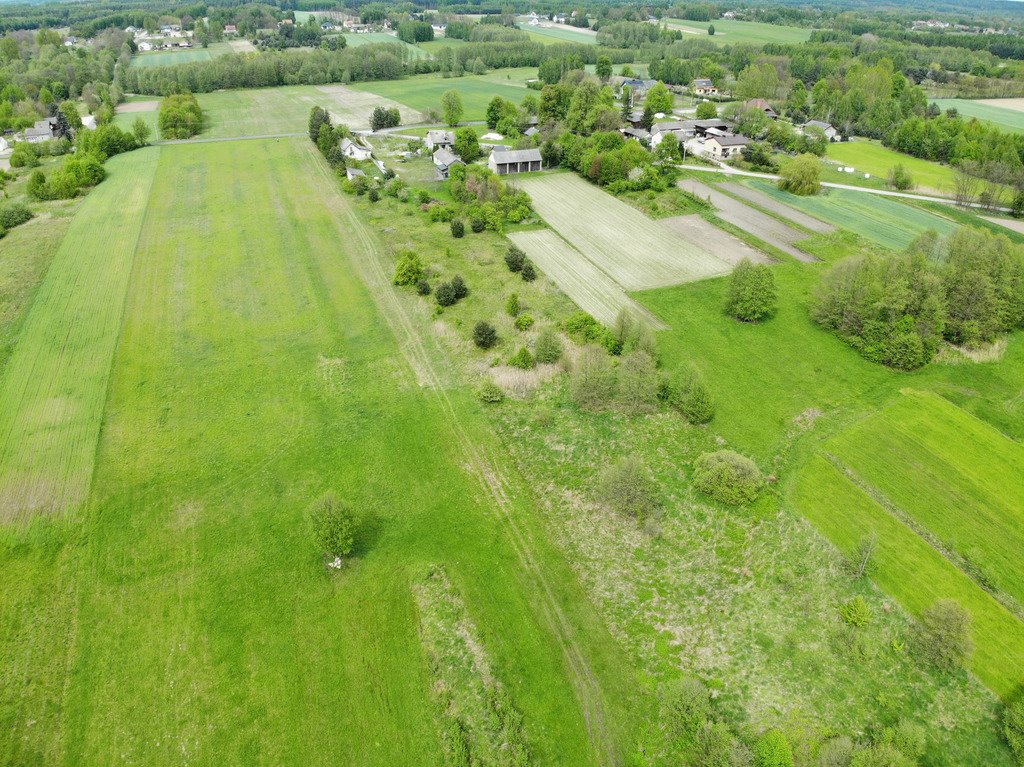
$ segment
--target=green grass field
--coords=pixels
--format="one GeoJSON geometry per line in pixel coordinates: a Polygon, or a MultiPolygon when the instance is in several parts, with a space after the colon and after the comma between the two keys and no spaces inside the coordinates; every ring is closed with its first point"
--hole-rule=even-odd
{"type": "Polygon", "coordinates": [[[445,78],[436,74],[410,77],[402,80],[353,83],[350,87],[355,90],[376,94],[422,112],[433,109],[439,111],[442,94],[448,90],[457,90],[462,97],[464,110],[463,121],[483,120],[486,115],[486,107],[494,96],[501,96],[518,104],[528,93],[525,84],[527,79],[536,76],[536,70],[528,68],[494,70],[486,75],[445,78]]]}
{"type": "Polygon", "coordinates": [[[806,42],[810,37],[812,29],[796,27],[725,19],[717,19],[708,23],[676,19],[665,19],[670,29],[679,29],[685,32],[703,36],[720,45],[749,44],[762,45],[768,43],[777,43],[786,44],[806,42]],[[713,23],[716,35],[708,35],[708,28],[713,23]]]}
{"type": "MultiPolygon", "coordinates": [[[[103,419],[71,434],[70,410],[54,411],[49,432],[71,438],[64,452],[15,450],[18,465],[58,479],[69,476],[67,454],[75,459],[74,487],[94,456],[95,468],[82,511],[0,534],[0,761],[7,763],[117,763],[246,762],[257,753],[278,763],[398,764],[414,753],[425,763],[440,763],[439,730],[420,638],[410,579],[427,564],[444,564],[517,708],[523,712],[530,751],[543,763],[601,764],[626,748],[633,683],[619,650],[582,601],[567,566],[534,528],[535,502],[516,474],[507,472],[471,392],[451,388],[428,331],[421,337],[389,283],[391,255],[339,194],[333,177],[302,139],[165,147],[117,157],[110,178],[87,197],[66,244],[78,257],[50,268],[25,332],[5,376],[5,393],[24,368],[18,355],[36,354],[55,324],[73,316],[71,357],[54,372],[103,419]],[[348,497],[365,520],[356,559],[338,576],[327,576],[302,520],[309,503],[328,488],[348,497]]],[[[28,425],[45,391],[5,401],[4,418],[28,425]]]]}
{"type": "Polygon", "coordinates": [[[910,156],[883,146],[878,142],[865,139],[858,139],[854,141],[828,144],[827,157],[844,165],[854,167],[860,173],[866,172],[885,181],[890,170],[897,165],[903,165],[911,174],[915,187],[922,191],[931,191],[950,195],[954,192],[955,172],[951,167],[910,156]]]}
{"type": "Polygon", "coordinates": [[[839,189],[828,189],[815,196],[803,197],[780,191],[773,183],[745,178],[743,182],[777,199],[825,221],[846,229],[882,246],[899,250],[906,248],[917,236],[930,229],[946,235],[956,229],[956,224],[951,220],[884,196],[839,189]]]}
{"type": "Polygon", "coordinates": [[[418,46],[400,40],[397,36],[382,32],[369,32],[371,33],[349,34],[344,35],[346,42],[348,46],[359,46],[374,43],[387,43],[401,46],[409,59],[430,58],[431,54],[418,46]]]}
{"type": "Polygon", "coordinates": [[[132,57],[131,66],[136,67],[154,67],[181,64],[202,61],[207,61],[224,54],[232,52],[231,44],[225,42],[211,44],[208,48],[194,48],[166,51],[156,51],[140,53],[132,57]]]}
{"type": "Polygon", "coordinates": [[[439,37],[429,41],[418,43],[417,46],[433,56],[437,54],[442,48],[453,48],[460,47],[467,44],[467,41],[456,38],[439,37]]]}
{"type": "Polygon", "coordinates": [[[976,118],[984,122],[992,124],[1010,132],[1024,132],[1024,112],[1019,107],[1021,99],[991,100],[978,101],[963,99],[935,99],[934,101],[943,111],[950,108],[954,108],[963,116],[976,118]],[[1019,108],[1000,105],[1000,102],[1013,104],[1019,108]]]}
{"type": "Polygon", "coordinates": [[[531,40],[545,44],[560,43],[568,42],[597,45],[597,36],[594,32],[579,31],[557,27],[532,26],[527,23],[519,23],[518,27],[527,32],[531,40]]]}

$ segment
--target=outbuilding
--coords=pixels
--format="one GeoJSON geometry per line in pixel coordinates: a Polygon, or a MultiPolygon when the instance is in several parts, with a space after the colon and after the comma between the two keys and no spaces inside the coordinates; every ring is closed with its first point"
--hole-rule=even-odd
{"type": "Polygon", "coordinates": [[[433,152],[433,161],[442,179],[448,179],[452,167],[456,164],[463,163],[460,157],[446,147],[442,147],[433,152]]]}
{"type": "Polygon", "coordinates": [[[372,150],[348,138],[344,138],[341,143],[341,147],[344,157],[359,161],[369,160],[372,156],[372,150]]]}
{"type": "Polygon", "coordinates": [[[802,127],[805,132],[807,128],[811,127],[821,129],[828,141],[833,142],[839,140],[840,135],[837,129],[827,122],[817,120],[813,120],[804,124],[802,127]]]}
{"type": "Polygon", "coordinates": [[[488,160],[488,165],[496,174],[503,175],[542,170],[542,157],[539,149],[535,148],[496,152],[492,152],[488,160]]]}

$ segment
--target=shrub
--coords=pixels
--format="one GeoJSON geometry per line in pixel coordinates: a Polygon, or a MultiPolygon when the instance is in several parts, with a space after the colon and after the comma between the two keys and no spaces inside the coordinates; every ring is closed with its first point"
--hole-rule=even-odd
{"type": "Polygon", "coordinates": [[[13,228],[30,220],[33,216],[32,211],[25,205],[18,203],[12,203],[0,208],[0,230],[5,230],[13,228]]]}
{"type": "Polygon", "coordinates": [[[564,323],[566,331],[571,337],[583,343],[595,343],[599,344],[612,354],[617,354],[622,350],[616,338],[607,328],[586,312],[578,311],[568,317],[564,323]]]}
{"type": "Polygon", "coordinates": [[[897,164],[888,172],[887,182],[889,186],[897,190],[904,191],[911,189],[914,185],[913,179],[909,171],[901,164],[897,164]]]}
{"type": "Polygon", "coordinates": [[[469,291],[463,279],[460,275],[456,275],[451,279],[451,284],[455,294],[456,300],[461,300],[469,295],[469,291]]]}
{"type": "Polygon", "coordinates": [[[520,272],[526,262],[526,255],[519,247],[513,244],[509,248],[505,256],[505,262],[508,268],[512,272],[520,272]]]}
{"type": "Polygon", "coordinates": [[[534,323],[534,318],[527,312],[516,317],[514,324],[517,330],[524,331],[528,330],[534,323]]]}
{"type": "Polygon", "coordinates": [[[520,312],[520,301],[518,296],[516,293],[512,293],[508,298],[506,302],[505,307],[507,314],[512,317],[516,317],[520,312]]]}
{"type": "Polygon", "coordinates": [[[452,284],[448,282],[444,282],[439,284],[434,292],[435,299],[440,306],[445,307],[454,305],[459,300],[452,284]]]}
{"type": "Polygon", "coordinates": [[[617,385],[620,400],[624,407],[634,412],[648,412],[656,406],[658,398],[658,377],[655,362],[647,352],[639,350],[624,357],[618,368],[617,385]]]}
{"type": "Polygon", "coordinates": [[[496,404],[502,402],[505,397],[503,390],[492,380],[489,377],[481,386],[478,391],[478,395],[481,401],[490,404],[496,404]]]}
{"type": "Polygon", "coordinates": [[[531,261],[527,260],[523,263],[520,273],[522,279],[526,282],[533,282],[536,278],[536,271],[531,261]]]}
{"type": "Polygon", "coordinates": [[[811,154],[802,154],[790,160],[783,165],[780,171],[781,178],[778,184],[779,188],[797,195],[806,196],[818,194],[820,187],[820,175],[821,163],[819,159],[811,154]]]}
{"type": "Polygon", "coordinates": [[[956,601],[947,599],[937,601],[922,613],[916,633],[917,644],[921,652],[930,662],[947,671],[954,671],[962,667],[971,657],[974,647],[970,629],[971,619],[966,610],[956,601]]]}
{"type": "Polygon", "coordinates": [[[776,311],[777,292],[773,274],[770,268],[762,263],[756,265],[747,258],[743,258],[734,269],[728,286],[726,298],[726,310],[729,315],[746,322],[758,322],[771,316],[776,311]]]}
{"type": "Polygon", "coordinates": [[[793,767],[794,762],[791,748],[785,735],[780,730],[769,730],[756,742],[753,749],[755,767],[793,767]]]}
{"type": "Polygon", "coordinates": [[[573,401],[580,407],[587,409],[597,409],[607,406],[615,397],[617,379],[610,357],[597,347],[589,346],[583,349],[574,364],[570,378],[570,394],[573,401]]]}
{"type": "Polygon", "coordinates": [[[675,380],[669,383],[667,394],[668,403],[675,408],[692,424],[698,425],[709,423],[715,416],[715,403],[702,377],[696,369],[692,369],[677,375],[675,380]]]}
{"type": "Polygon", "coordinates": [[[639,460],[634,456],[627,456],[609,466],[601,473],[596,486],[598,499],[615,512],[639,519],[647,517],[657,505],[657,487],[639,460]]]}
{"type": "Polygon", "coordinates": [[[535,357],[538,363],[550,364],[556,362],[561,358],[563,351],[561,342],[554,331],[549,328],[542,331],[537,339],[535,347],[535,357]]]}
{"type": "Polygon", "coordinates": [[[667,734],[672,741],[681,745],[690,745],[701,728],[713,715],[710,693],[702,682],[694,678],[687,677],[681,680],[673,691],[668,696],[665,715],[667,734]]]}
{"type": "Polygon", "coordinates": [[[526,370],[535,367],[535,359],[526,347],[522,347],[510,358],[509,363],[511,366],[526,370]]]}
{"type": "Polygon", "coordinates": [[[463,238],[465,231],[465,227],[463,221],[460,219],[456,218],[451,221],[450,225],[451,233],[454,238],[463,238]]]}
{"type": "Polygon", "coordinates": [[[860,578],[870,574],[872,569],[874,552],[877,546],[877,536],[873,533],[861,538],[853,552],[846,558],[845,566],[850,575],[855,578],[860,578]]]}
{"type": "Polygon", "coordinates": [[[378,202],[380,198],[380,194],[377,188],[371,188],[368,193],[368,198],[370,202],[374,203],[378,202]]]}
{"type": "Polygon", "coordinates": [[[418,279],[415,285],[416,292],[420,295],[425,296],[431,294],[431,287],[429,282],[425,279],[418,279]]]}
{"type": "Polygon", "coordinates": [[[872,613],[869,606],[862,596],[857,596],[840,606],[839,612],[842,619],[846,624],[856,628],[860,628],[869,624],[872,619],[872,613]]]}
{"type": "Polygon", "coordinates": [[[9,163],[12,168],[31,167],[38,167],[40,163],[37,150],[33,145],[19,141],[14,147],[9,159],[9,163]]]}
{"type": "Polygon", "coordinates": [[[699,456],[695,464],[693,477],[695,486],[703,493],[721,502],[733,505],[740,505],[752,502],[757,496],[763,484],[763,480],[760,470],[752,460],[731,450],[721,450],[699,456]]]}
{"type": "Polygon", "coordinates": [[[423,280],[424,274],[424,268],[420,257],[415,253],[411,251],[405,251],[400,254],[396,264],[393,279],[393,284],[400,286],[416,285],[423,280]]]}
{"type": "Polygon", "coordinates": [[[1004,736],[1018,763],[1024,766],[1024,698],[1020,698],[1005,707],[1002,719],[1004,736]]]}
{"type": "Polygon", "coordinates": [[[355,528],[355,520],[349,505],[336,497],[333,493],[327,492],[310,509],[309,520],[314,539],[321,552],[332,557],[344,557],[351,553],[354,546],[355,528]]]}
{"type": "Polygon", "coordinates": [[[497,341],[497,332],[493,325],[484,321],[480,321],[475,326],[473,332],[473,340],[476,346],[482,349],[488,349],[494,346],[497,341]]]}
{"type": "Polygon", "coordinates": [[[486,220],[482,218],[478,217],[472,217],[470,220],[470,225],[472,232],[477,233],[483,232],[486,227],[486,220]]]}

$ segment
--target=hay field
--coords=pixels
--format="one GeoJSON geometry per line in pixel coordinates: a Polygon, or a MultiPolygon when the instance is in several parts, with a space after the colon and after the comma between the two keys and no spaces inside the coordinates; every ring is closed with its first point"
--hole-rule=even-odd
{"type": "Polygon", "coordinates": [[[711,253],[700,244],[687,240],[667,227],[646,217],[634,208],[571,173],[518,178],[515,182],[531,196],[536,210],[557,232],[626,290],[637,290],[667,286],[724,274],[730,271],[729,263],[711,253]]]}
{"type": "Polygon", "coordinates": [[[166,66],[211,60],[219,56],[236,51],[230,42],[212,43],[208,48],[191,48],[174,50],[143,52],[132,57],[130,67],[153,67],[166,66]]]}
{"type": "Polygon", "coordinates": [[[954,107],[960,115],[980,120],[994,125],[1007,131],[1019,133],[1024,131],[1024,99],[1018,98],[986,99],[977,100],[959,99],[936,99],[934,101],[942,111],[954,107]]]}
{"type": "Polygon", "coordinates": [[[665,19],[669,29],[678,29],[687,34],[701,35],[717,45],[731,45],[743,43],[758,45],[769,43],[799,43],[808,41],[812,30],[808,28],[726,19],[716,19],[711,22],[699,22],[677,19],[665,19]],[[715,28],[715,35],[708,35],[708,27],[713,24],[715,28]]]}
{"type": "Polygon", "coordinates": [[[486,108],[494,96],[502,96],[518,105],[529,92],[526,88],[526,79],[536,76],[536,69],[518,68],[493,70],[486,75],[445,78],[437,74],[424,75],[389,81],[377,81],[351,84],[351,89],[376,94],[393,102],[406,105],[409,109],[424,112],[432,109],[440,111],[441,96],[448,90],[456,90],[462,97],[464,109],[463,121],[483,120],[486,116],[486,108]]]}

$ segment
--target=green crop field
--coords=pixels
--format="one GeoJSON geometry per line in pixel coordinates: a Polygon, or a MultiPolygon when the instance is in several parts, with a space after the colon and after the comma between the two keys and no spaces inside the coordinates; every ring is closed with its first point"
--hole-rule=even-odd
{"type": "Polygon", "coordinates": [[[536,76],[536,69],[495,69],[486,75],[445,78],[439,75],[426,75],[410,77],[402,80],[353,83],[350,87],[355,90],[373,93],[421,112],[425,112],[432,109],[440,111],[441,95],[448,90],[455,90],[460,93],[465,111],[463,121],[473,121],[485,119],[487,106],[494,96],[501,96],[517,104],[527,95],[526,79],[536,76]]]}
{"type": "Polygon", "coordinates": [[[717,44],[724,45],[742,44],[746,43],[760,45],[771,43],[790,44],[804,42],[810,38],[811,29],[797,27],[724,19],[716,19],[709,23],[667,18],[666,22],[670,29],[678,29],[686,33],[705,37],[717,44]],[[708,35],[708,27],[713,24],[715,28],[715,36],[708,35]]]}
{"type": "Polygon", "coordinates": [[[30,437],[42,405],[50,415],[43,451],[10,440],[4,466],[66,482],[45,486],[53,501],[89,501],[0,536],[0,761],[7,763],[116,763],[244,762],[257,752],[276,762],[394,765],[415,753],[429,764],[441,760],[431,676],[419,638],[412,579],[426,564],[443,564],[524,719],[531,752],[542,763],[594,764],[621,750],[632,685],[616,644],[583,607],[565,563],[534,533],[534,501],[515,474],[506,473],[472,395],[450,389],[434,349],[419,337],[389,284],[390,255],[359,219],[305,139],[163,147],[117,157],[108,180],[89,195],[48,275],[5,375],[3,418],[30,437]],[[302,521],[307,506],[328,488],[348,497],[365,519],[361,548],[345,572],[326,575],[302,521]],[[60,351],[28,396],[8,397],[37,349],[60,351]],[[81,318],[55,334],[60,319],[81,318]]]}
{"type": "Polygon", "coordinates": [[[432,40],[418,43],[417,46],[433,56],[437,54],[442,48],[456,48],[467,44],[467,41],[456,38],[439,37],[432,40]]]}
{"type": "Polygon", "coordinates": [[[570,42],[597,45],[597,34],[591,31],[576,30],[559,27],[532,26],[527,23],[519,23],[518,27],[527,32],[532,40],[546,44],[570,42]]]}
{"type": "Polygon", "coordinates": [[[1024,111],[1021,107],[1024,103],[1020,98],[1008,99],[969,100],[965,99],[935,99],[934,102],[943,110],[954,108],[963,116],[976,118],[984,122],[990,123],[1010,132],[1024,132],[1024,111]]]}
{"type": "Polygon", "coordinates": [[[954,192],[955,172],[950,166],[913,157],[882,146],[879,142],[865,139],[858,139],[850,142],[832,143],[828,146],[827,157],[845,166],[854,167],[858,173],[866,172],[884,180],[891,169],[897,165],[903,165],[911,174],[915,187],[922,191],[931,191],[950,195],[954,192]]]}
{"type": "Polygon", "coordinates": [[[165,51],[156,51],[139,53],[132,58],[131,67],[154,67],[181,64],[202,61],[206,61],[233,51],[229,42],[212,43],[208,48],[194,48],[165,51]]]}
{"type": "Polygon", "coordinates": [[[395,35],[383,32],[371,32],[367,33],[349,34],[344,35],[346,42],[348,46],[359,46],[374,43],[386,43],[400,46],[409,59],[431,58],[431,54],[424,49],[401,40],[395,35]]]}
{"type": "Polygon", "coordinates": [[[904,249],[919,235],[928,230],[933,230],[943,234],[951,233],[957,225],[951,220],[884,196],[840,189],[829,189],[816,196],[802,197],[778,190],[774,184],[759,180],[745,179],[743,182],[777,199],[825,221],[846,229],[882,246],[899,250],[904,249]]]}

